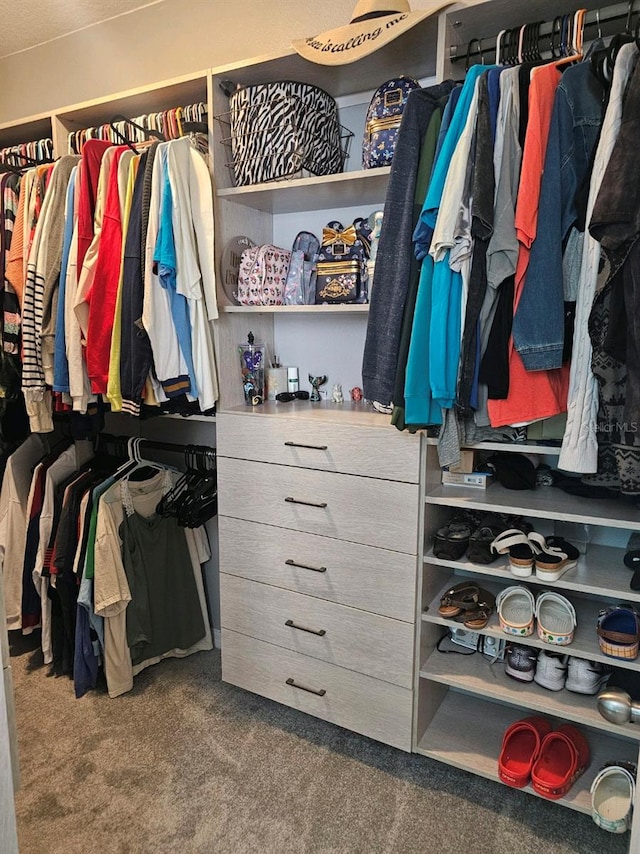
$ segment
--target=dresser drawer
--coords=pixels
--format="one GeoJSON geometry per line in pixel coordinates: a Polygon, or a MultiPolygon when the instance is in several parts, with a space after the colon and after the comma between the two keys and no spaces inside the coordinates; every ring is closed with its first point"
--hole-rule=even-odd
{"type": "Polygon", "coordinates": [[[412,663],[413,659],[414,625],[301,594],[221,573],[220,579],[221,597],[221,622],[223,627],[362,673],[409,688],[413,681],[412,663]]]}
{"type": "Polygon", "coordinates": [[[222,572],[287,589],[411,623],[415,622],[416,560],[414,556],[251,522],[219,516],[219,542],[220,568],[222,572]]]}
{"type": "Polygon", "coordinates": [[[378,428],[324,423],[283,416],[261,416],[222,414],[217,418],[217,455],[265,462],[414,483],[419,480],[419,437],[400,433],[386,425],[378,428]]]}
{"type": "Polygon", "coordinates": [[[222,515],[259,522],[416,555],[418,518],[418,485],[374,480],[374,479],[226,458],[218,458],[219,511],[222,515]]]}
{"type": "Polygon", "coordinates": [[[411,749],[412,691],[363,675],[224,629],[222,633],[222,679],[227,682],[366,736],[407,751],[411,749]]]}

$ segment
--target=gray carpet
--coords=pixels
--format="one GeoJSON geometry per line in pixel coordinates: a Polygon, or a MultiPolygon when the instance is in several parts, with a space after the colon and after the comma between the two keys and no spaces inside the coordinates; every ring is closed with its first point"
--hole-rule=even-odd
{"type": "Polygon", "coordinates": [[[407,755],[220,682],[219,652],[200,653],[186,660],[165,662],[136,677],[134,692],[114,701],[95,693],[76,701],[69,680],[48,677],[44,668],[32,669],[39,656],[30,654],[27,639],[13,639],[13,659],[23,787],[16,799],[21,854],[174,854],[244,854],[250,852],[361,854],[461,854],[596,854],[626,852],[627,840],[598,830],[588,817],[420,757],[407,755]]]}

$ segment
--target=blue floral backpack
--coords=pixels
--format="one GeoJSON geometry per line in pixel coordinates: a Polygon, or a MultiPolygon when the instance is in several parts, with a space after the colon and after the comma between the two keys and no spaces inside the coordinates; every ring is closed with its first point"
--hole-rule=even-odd
{"type": "Polygon", "coordinates": [[[413,78],[401,76],[384,82],[375,92],[368,107],[365,122],[363,144],[363,168],[367,169],[387,166],[391,164],[403,112],[410,92],[421,87],[413,78]]]}
{"type": "Polygon", "coordinates": [[[369,254],[370,240],[370,229],[365,228],[366,220],[360,218],[345,229],[339,221],[331,221],[323,230],[322,244],[318,255],[315,304],[365,303],[368,301],[367,272],[366,262],[369,254]]]}

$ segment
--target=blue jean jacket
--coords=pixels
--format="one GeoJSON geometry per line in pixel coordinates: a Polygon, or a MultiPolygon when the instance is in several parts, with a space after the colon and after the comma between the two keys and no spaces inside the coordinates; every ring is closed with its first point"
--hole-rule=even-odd
{"type": "Polygon", "coordinates": [[[588,174],[604,113],[604,90],[591,70],[589,61],[565,69],[556,92],[545,158],[540,197],[536,237],[532,246],[527,273],[513,324],[513,340],[526,369],[531,371],[561,368],[564,340],[564,291],[562,269],[562,259],[564,242],[577,217],[575,195],[588,174]]]}

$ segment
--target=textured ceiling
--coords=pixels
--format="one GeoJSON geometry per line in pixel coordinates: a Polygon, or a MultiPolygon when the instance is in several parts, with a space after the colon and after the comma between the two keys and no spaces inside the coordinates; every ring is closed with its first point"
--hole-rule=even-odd
{"type": "Polygon", "coordinates": [[[153,5],[164,0],[91,0],[0,0],[0,58],[31,48],[43,43],[145,6],[153,5]]]}

